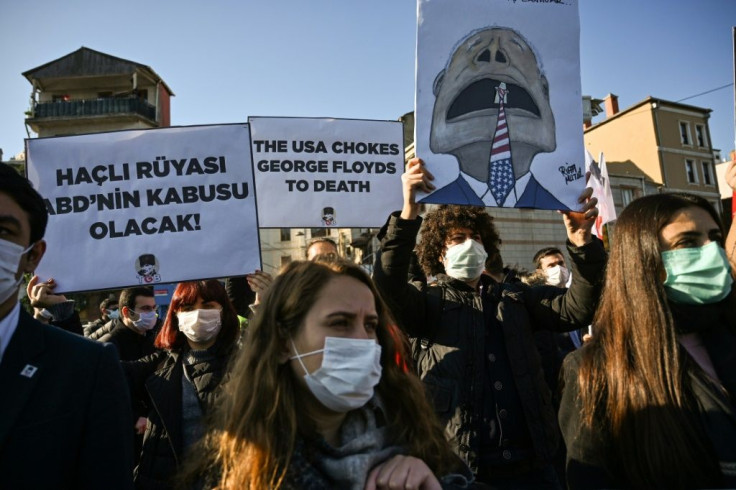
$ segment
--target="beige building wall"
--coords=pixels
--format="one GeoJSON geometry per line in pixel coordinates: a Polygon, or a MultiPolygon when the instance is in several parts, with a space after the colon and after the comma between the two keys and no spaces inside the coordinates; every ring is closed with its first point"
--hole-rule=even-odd
{"type": "Polygon", "coordinates": [[[586,129],[584,133],[585,147],[597,158],[602,151],[607,162],[631,162],[662,192],[686,191],[706,198],[719,210],[721,210],[715,164],[708,125],[710,109],[696,107],[649,97],[619,113],[616,99],[613,112],[607,112],[606,119],[586,129]]]}
{"type": "Polygon", "coordinates": [[[584,132],[584,139],[585,147],[597,161],[602,151],[607,161],[621,161],[632,160],[645,173],[657,183],[663,183],[663,177],[660,169],[654,121],[651,104],[647,103],[617,114],[600,123],[593,126],[584,132]]]}
{"type": "MultiPolygon", "coordinates": [[[[312,230],[308,228],[296,228],[284,229],[283,234],[281,229],[259,228],[261,254],[263,270],[268,273],[273,275],[277,274],[281,267],[291,261],[304,260],[306,256],[306,245],[312,238],[312,230]]],[[[362,256],[362,250],[350,246],[353,239],[353,228],[327,228],[324,235],[336,242],[340,255],[361,264],[362,256]]]]}
{"type": "Polygon", "coordinates": [[[555,211],[543,210],[491,208],[486,208],[490,215],[494,217],[494,223],[502,240],[501,253],[505,265],[514,265],[530,271],[534,269],[533,256],[539,249],[551,246],[559,247],[567,259],[566,244],[567,236],[561,215],[555,211]]]}

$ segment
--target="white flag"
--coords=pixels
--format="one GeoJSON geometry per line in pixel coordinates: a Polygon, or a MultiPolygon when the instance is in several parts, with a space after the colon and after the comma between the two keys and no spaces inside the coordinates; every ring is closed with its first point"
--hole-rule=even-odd
{"type": "Polygon", "coordinates": [[[596,163],[591,154],[586,149],[586,172],[589,172],[588,186],[593,189],[593,196],[598,199],[598,205],[599,213],[593,231],[593,233],[600,237],[603,231],[603,225],[616,219],[616,211],[614,206],[608,173],[604,158],[603,153],[600,154],[600,164],[596,163]]]}

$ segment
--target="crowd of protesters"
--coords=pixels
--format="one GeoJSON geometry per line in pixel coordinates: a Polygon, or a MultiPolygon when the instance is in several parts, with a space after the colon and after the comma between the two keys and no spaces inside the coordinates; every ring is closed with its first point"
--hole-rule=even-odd
{"type": "MultiPolygon", "coordinates": [[[[390,215],[380,234],[381,245],[373,275],[340,258],[335,243],[323,237],[308,245],[305,260],[291,262],[274,276],[259,270],[245,277],[178,283],[165,317],[160,319],[152,290],[134,286],[100,303],[100,320],[83,326],[71,300],[55,292],[55,280],[32,275],[45,250],[44,233],[48,217],[43,199],[20,174],[0,164],[0,378],[6,396],[0,408],[0,488],[117,489],[441,489],[736,488],[736,293],[732,287],[736,232],[727,232],[713,206],[695,194],[665,193],[637,198],[620,214],[608,253],[592,231],[598,204],[588,188],[579,197],[580,210],[561,212],[568,247],[541,249],[533,259],[536,270],[529,274],[504,267],[491,209],[440,204],[422,213],[416,194],[433,190],[433,177],[420,159],[411,159],[402,177],[403,208],[390,215]],[[26,289],[33,311],[27,313],[18,300],[24,274],[31,274],[26,289]]],[[[736,188],[736,167],[726,173],[728,184],[736,188]]]]}

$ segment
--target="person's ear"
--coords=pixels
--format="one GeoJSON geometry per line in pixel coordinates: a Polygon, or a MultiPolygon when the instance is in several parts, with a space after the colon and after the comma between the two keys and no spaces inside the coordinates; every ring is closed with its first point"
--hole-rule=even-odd
{"type": "Polygon", "coordinates": [[[288,345],[285,339],[282,342],[281,348],[278,355],[278,360],[279,364],[286,364],[289,360],[289,358],[293,355],[291,350],[288,345]]]}
{"type": "Polygon", "coordinates": [[[286,347],[286,342],[283,343],[285,344],[281,346],[281,350],[279,353],[279,364],[286,364],[291,356],[291,352],[287,346],[286,347]]]}
{"type": "Polygon", "coordinates": [[[43,240],[38,240],[33,246],[25,255],[25,263],[23,267],[23,272],[28,273],[33,273],[36,269],[42,258],[45,253],[46,247],[46,242],[43,240]]]}
{"type": "Polygon", "coordinates": [[[123,306],[119,308],[119,309],[123,317],[128,318],[132,317],[131,316],[131,310],[127,306],[123,306]]]}

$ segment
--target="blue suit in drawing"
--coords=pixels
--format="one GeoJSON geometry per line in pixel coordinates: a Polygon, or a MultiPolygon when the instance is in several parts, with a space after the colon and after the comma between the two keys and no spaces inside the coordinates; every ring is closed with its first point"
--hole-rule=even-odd
{"type": "MultiPolygon", "coordinates": [[[[445,203],[466,204],[476,206],[487,206],[465,180],[460,176],[455,180],[424,198],[420,200],[421,203],[430,204],[441,204],[445,203]]],[[[548,191],[531,175],[527,184],[519,198],[513,207],[520,208],[533,208],[557,210],[565,210],[569,208],[548,191]]]]}

